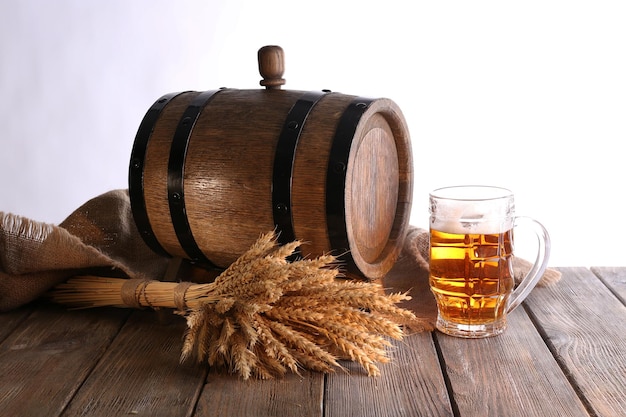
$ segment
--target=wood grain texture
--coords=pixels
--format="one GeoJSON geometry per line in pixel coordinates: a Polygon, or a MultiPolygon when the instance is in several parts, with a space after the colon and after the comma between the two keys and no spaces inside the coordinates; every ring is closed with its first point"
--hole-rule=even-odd
{"type": "MultiPolygon", "coordinates": [[[[545,334],[556,358],[564,368],[583,397],[594,415],[610,417],[626,415],[626,306],[587,268],[559,268],[564,278],[556,285],[536,289],[526,302],[533,317],[545,334]]],[[[611,274],[607,269],[602,274],[611,280],[618,281],[626,269],[611,274]]]]}
{"type": "Polygon", "coordinates": [[[546,417],[587,416],[586,410],[564,374],[523,309],[519,308],[509,315],[508,322],[509,328],[500,336],[483,339],[463,339],[437,333],[437,338],[452,392],[460,416],[476,417],[487,416],[542,416],[546,417]]]}
{"type": "Polygon", "coordinates": [[[381,366],[382,376],[373,378],[367,376],[358,364],[345,361],[341,363],[348,369],[348,373],[338,372],[327,377],[325,417],[336,417],[411,416],[452,416],[453,414],[431,333],[420,333],[406,337],[402,342],[395,342],[389,353],[393,362],[381,366]]]}
{"type": "Polygon", "coordinates": [[[0,343],[16,328],[21,324],[32,311],[32,307],[25,306],[18,309],[14,310],[8,312],[0,313],[0,343]]]}
{"type": "Polygon", "coordinates": [[[287,374],[284,379],[243,381],[237,376],[191,363],[180,365],[179,358],[185,326],[184,320],[168,311],[159,312],[106,309],[70,311],[41,302],[0,316],[0,416],[112,416],[123,415],[156,416],[442,416],[468,417],[487,416],[561,417],[574,416],[613,417],[626,415],[626,353],[625,338],[626,308],[619,298],[626,268],[561,268],[563,280],[554,286],[536,288],[522,307],[509,315],[509,328],[503,335],[489,339],[469,340],[428,333],[410,335],[390,349],[392,362],[381,366],[382,376],[370,379],[355,363],[342,362],[349,371],[327,375],[305,372],[301,375],[287,374]]]}
{"type": "Polygon", "coordinates": [[[155,125],[147,145],[144,166],[142,171],[146,212],[156,238],[166,251],[173,256],[186,257],[186,253],[179,243],[171,220],[171,216],[169,208],[167,183],[169,156],[172,143],[175,132],[182,115],[190,103],[198,94],[197,92],[186,92],[177,96],[167,105],[155,125]]]}
{"type": "MultiPolygon", "coordinates": [[[[371,119],[371,125],[366,134],[360,141],[351,162],[352,168],[346,185],[347,201],[349,205],[346,209],[346,224],[350,226],[350,232],[354,237],[354,248],[352,252],[361,258],[365,264],[376,264],[381,256],[385,254],[396,217],[399,186],[399,166],[395,140],[389,127],[383,116],[375,115],[371,119]],[[355,176],[358,180],[354,181],[355,176]]],[[[390,258],[392,262],[396,259],[390,258]]]]}
{"type": "Polygon", "coordinates": [[[618,297],[622,303],[626,305],[626,268],[622,267],[594,267],[590,270],[603,281],[616,297],[618,297]]]}
{"type": "Polygon", "coordinates": [[[175,417],[192,415],[199,393],[206,376],[206,367],[193,363],[180,364],[179,359],[182,347],[182,337],[186,327],[183,319],[169,314],[167,323],[160,322],[154,311],[137,311],[132,314],[120,333],[76,395],[64,415],[71,416],[107,417],[122,415],[175,417]]]}
{"type": "MultiPolygon", "coordinates": [[[[389,99],[376,99],[362,112],[347,112],[351,117],[346,125],[355,129],[338,129],[339,122],[356,96],[328,92],[313,106],[304,123],[295,151],[291,179],[291,218],[296,238],[308,243],[305,254],[316,257],[334,250],[338,255],[349,252],[355,260],[361,275],[373,279],[381,278],[394,264],[408,227],[412,194],[412,165],[408,129],[399,107],[389,99]],[[340,202],[337,212],[328,213],[328,202],[340,202]],[[345,144],[347,149],[339,147],[336,155],[330,155],[334,142],[345,144]],[[338,244],[328,237],[332,234],[339,234],[338,244]],[[341,175],[326,176],[334,170],[341,175]],[[340,192],[328,193],[330,188],[340,192]]],[[[184,215],[194,240],[207,259],[217,266],[226,268],[251,246],[259,235],[275,228],[272,194],[274,161],[280,137],[292,107],[307,92],[291,90],[253,90],[221,89],[203,108],[191,129],[183,166],[179,167],[184,179],[184,215]]],[[[172,138],[186,107],[198,92],[188,92],[172,98],[157,120],[146,149],[143,178],[146,213],[157,240],[173,256],[188,257],[178,240],[172,222],[167,194],[168,166],[172,138]]]]}
{"type": "Polygon", "coordinates": [[[361,118],[355,132],[350,153],[349,168],[346,177],[346,218],[347,232],[351,245],[352,255],[360,271],[370,279],[381,279],[393,266],[398,256],[408,228],[412,198],[412,167],[411,147],[408,129],[402,112],[394,102],[388,99],[379,99],[372,102],[361,118]]]}
{"type": "Polygon", "coordinates": [[[324,377],[321,373],[302,372],[302,375],[290,374],[281,379],[267,380],[253,380],[243,381],[240,377],[222,372],[211,371],[199,401],[195,416],[200,417],[227,416],[261,417],[312,416],[323,416],[323,391],[324,377]]]}
{"type": "Polygon", "coordinates": [[[194,127],[185,163],[185,197],[189,222],[196,241],[209,260],[221,267],[226,267],[233,262],[253,244],[261,233],[266,233],[274,229],[272,202],[272,185],[273,163],[279,137],[287,113],[303,92],[276,90],[242,90],[228,89],[220,92],[207,104],[194,127]]]}
{"type": "Polygon", "coordinates": [[[308,116],[300,137],[294,158],[292,189],[292,219],[296,237],[307,244],[302,248],[303,252],[312,256],[318,256],[326,252],[331,248],[326,215],[326,188],[327,170],[333,139],[340,117],[354,97],[341,94],[326,94],[312,110],[308,116]]]}
{"type": "Polygon", "coordinates": [[[0,414],[8,416],[50,417],[60,415],[96,364],[120,329],[127,313],[119,310],[69,312],[62,308],[51,306],[42,306],[21,323],[19,328],[12,332],[0,346],[0,414]],[[104,316],[101,311],[108,311],[104,316]]]}

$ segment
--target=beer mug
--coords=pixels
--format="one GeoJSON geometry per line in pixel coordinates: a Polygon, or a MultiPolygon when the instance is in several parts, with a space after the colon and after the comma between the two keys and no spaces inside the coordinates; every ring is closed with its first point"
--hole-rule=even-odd
{"type": "Polygon", "coordinates": [[[430,287],[436,299],[438,308],[437,329],[447,334],[468,338],[478,338],[499,335],[506,329],[506,316],[522,302],[534,287],[546,269],[550,248],[550,238],[545,228],[537,221],[524,217],[516,217],[514,211],[514,197],[511,191],[503,188],[488,186],[456,186],[434,190],[430,195],[430,287]],[[513,229],[518,226],[532,228],[538,237],[538,254],[533,266],[516,289],[513,274],[513,229]]]}

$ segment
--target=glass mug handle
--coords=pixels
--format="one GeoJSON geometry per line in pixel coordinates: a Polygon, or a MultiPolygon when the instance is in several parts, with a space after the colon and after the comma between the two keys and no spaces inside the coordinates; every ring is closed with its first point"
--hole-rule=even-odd
{"type": "Polygon", "coordinates": [[[538,242],[538,254],[533,266],[522,280],[519,285],[512,293],[507,306],[507,313],[513,311],[530,293],[544,273],[547,267],[551,244],[549,234],[543,225],[534,219],[526,217],[516,217],[514,227],[521,225],[527,226],[534,230],[537,236],[538,242]]]}

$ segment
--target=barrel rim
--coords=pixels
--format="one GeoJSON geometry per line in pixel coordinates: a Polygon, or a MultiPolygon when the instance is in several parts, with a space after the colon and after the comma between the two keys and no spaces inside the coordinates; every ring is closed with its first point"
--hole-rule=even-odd
{"type": "MultiPolygon", "coordinates": [[[[365,135],[359,133],[375,113],[379,114],[385,119],[392,131],[398,159],[398,192],[395,215],[384,250],[380,253],[375,261],[366,261],[352,248],[351,252],[353,261],[362,274],[372,279],[380,278],[386,274],[398,258],[408,231],[412,201],[413,185],[413,165],[410,135],[406,121],[398,105],[390,99],[380,98],[370,104],[365,110],[360,123],[355,130],[354,139],[358,141],[363,140],[365,135]]],[[[346,221],[346,234],[349,242],[356,242],[352,225],[346,221]]],[[[348,171],[345,188],[351,187],[352,172],[348,171]]],[[[358,152],[358,143],[351,148],[351,152],[358,152]]],[[[354,155],[350,155],[351,161],[354,155]]]]}

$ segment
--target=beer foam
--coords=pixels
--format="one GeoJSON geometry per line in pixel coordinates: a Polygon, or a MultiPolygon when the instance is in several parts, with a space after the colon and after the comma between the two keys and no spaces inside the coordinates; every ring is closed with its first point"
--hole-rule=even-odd
{"type": "Polygon", "coordinates": [[[498,234],[509,230],[513,227],[513,223],[511,219],[490,219],[486,220],[482,219],[464,219],[436,219],[431,222],[431,228],[445,233],[464,234],[498,234]]]}
{"type": "Polygon", "coordinates": [[[512,199],[482,200],[475,200],[471,201],[463,200],[444,200],[438,199],[434,202],[431,198],[431,228],[442,232],[460,234],[482,234],[501,233],[511,229],[514,222],[514,208],[512,199]]]}

